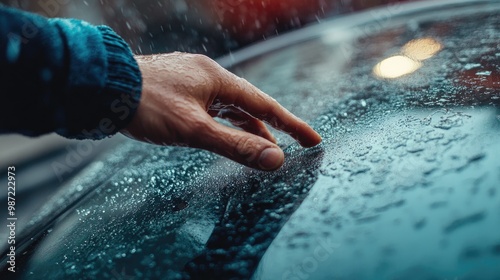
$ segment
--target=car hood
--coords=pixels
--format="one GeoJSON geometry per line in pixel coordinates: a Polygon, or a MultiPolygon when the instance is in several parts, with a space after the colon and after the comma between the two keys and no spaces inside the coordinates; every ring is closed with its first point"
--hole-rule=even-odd
{"type": "Polygon", "coordinates": [[[285,165],[278,171],[270,173],[251,170],[204,151],[127,142],[105,155],[59,192],[22,232],[22,276],[46,279],[62,279],[73,277],[130,279],[188,278],[321,279],[433,279],[456,278],[491,279],[500,274],[500,160],[500,12],[500,5],[495,2],[444,1],[438,4],[428,2],[389,6],[321,23],[277,38],[218,60],[275,98],[291,111],[310,123],[325,138],[321,145],[312,149],[301,149],[288,135],[279,134],[278,139],[286,155],[285,165]]]}

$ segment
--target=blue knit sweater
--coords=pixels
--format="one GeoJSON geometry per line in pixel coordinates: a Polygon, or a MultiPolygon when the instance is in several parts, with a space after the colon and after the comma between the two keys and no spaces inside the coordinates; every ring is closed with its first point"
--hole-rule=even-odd
{"type": "Polygon", "coordinates": [[[55,132],[66,137],[82,139],[100,139],[116,133],[131,120],[138,106],[142,87],[142,80],[139,68],[128,46],[116,33],[106,26],[94,26],[82,21],[71,19],[49,19],[33,14],[5,7],[0,5],[0,86],[0,99],[2,103],[0,111],[0,133],[19,133],[30,136],[36,136],[51,132],[55,132]]]}

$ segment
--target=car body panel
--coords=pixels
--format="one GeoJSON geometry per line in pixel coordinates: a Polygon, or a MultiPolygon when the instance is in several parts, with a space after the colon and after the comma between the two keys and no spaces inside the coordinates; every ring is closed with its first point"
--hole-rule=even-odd
{"type": "Polygon", "coordinates": [[[272,173],[251,170],[204,151],[127,142],[93,164],[54,198],[31,223],[24,236],[22,278],[63,279],[69,277],[147,279],[204,278],[309,279],[495,279],[500,273],[500,114],[500,51],[500,5],[496,2],[446,2],[440,6],[432,3],[392,14],[382,22],[374,16],[388,11],[386,7],[361,14],[373,18],[344,27],[327,22],[312,27],[307,39],[291,40],[288,45],[234,61],[231,70],[249,80],[313,126],[325,139],[321,145],[312,149],[301,149],[288,135],[279,134],[278,139],[287,157],[284,167],[272,173]],[[401,56],[419,67],[407,68],[400,60],[394,69],[386,70],[379,64],[394,56],[401,56]],[[424,58],[411,53],[412,44],[420,44],[422,39],[429,39],[419,48],[431,55],[424,58]],[[380,77],[385,70],[403,74],[395,78],[380,77]]]}

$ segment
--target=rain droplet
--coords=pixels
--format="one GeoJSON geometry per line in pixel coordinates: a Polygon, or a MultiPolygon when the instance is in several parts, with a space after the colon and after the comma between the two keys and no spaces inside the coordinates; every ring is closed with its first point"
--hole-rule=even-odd
{"type": "Polygon", "coordinates": [[[492,72],[490,71],[480,71],[475,73],[477,74],[475,75],[480,76],[490,76],[492,72]]]}

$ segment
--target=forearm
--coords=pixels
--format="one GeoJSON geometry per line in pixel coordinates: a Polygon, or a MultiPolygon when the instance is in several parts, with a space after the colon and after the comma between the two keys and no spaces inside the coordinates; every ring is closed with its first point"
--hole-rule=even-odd
{"type": "Polygon", "coordinates": [[[55,131],[62,135],[73,138],[88,138],[99,139],[115,133],[126,125],[132,118],[140,98],[141,90],[141,75],[137,65],[126,43],[108,27],[95,27],[79,20],[47,19],[31,14],[0,7],[0,37],[4,38],[0,45],[0,53],[7,54],[0,57],[0,96],[3,106],[0,112],[0,132],[15,132],[33,136],[55,131]]]}

